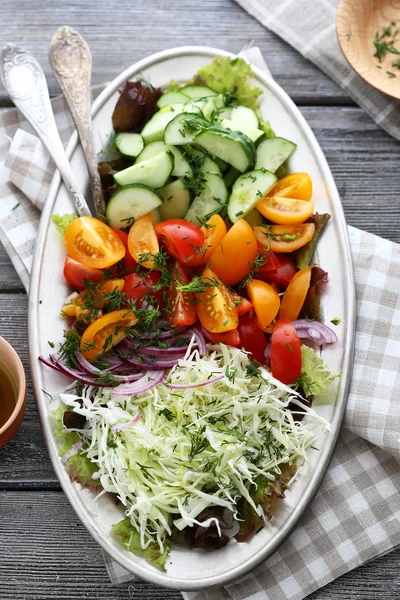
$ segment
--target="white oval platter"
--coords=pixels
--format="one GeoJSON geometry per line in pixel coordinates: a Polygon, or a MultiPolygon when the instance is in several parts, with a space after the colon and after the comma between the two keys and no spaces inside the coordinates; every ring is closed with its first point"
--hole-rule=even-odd
{"type": "MultiPolygon", "coordinates": [[[[296,142],[297,148],[289,163],[289,172],[304,171],[309,173],[313,182],[313,197],[318,213],[328,212],[333,216],[319,244],[318,262],[330,275],[323,298],[323,307],[326,321],[339,316],[342,322],[337,329],[339,342],[323,350],[323,358],[333,370],[343,370],[340,382],[314,404],[318,413],[330,421],[333,431],[320,440],[319,451],[310,450],[308,464],[286,495],[274,517],[249,543],[230,542],[225,548],[211,552],[192,550],[179,546],[173,548],[165,572],[160,572],[143,559],[128,552],[110,533],[111,525],[123,517],[113,498],[105,495],[96,503],[92,493],[71,482],[61,462],[49,422],[49,400],[43,390],[51,394],[65,386],[67,379],[44,366],[36,360],[40,354],[47,355],[49,351],[48,340],[62,341],[64,325],[59,313],[63,301],[70,292],[61,272],[66,252],[62,240],[51,222],[51,213],[71,213],[75,210],[57,172],[54,177],[39,228],[31,282],[29,305],[29,342],[33,383],[43,433],[56,474],[78,517],[94,538],[110,556],[133,574],[158,585],[178,590],[196,590],[225,584],[245,574],[272,554],[292,531],[300,517],[315,495],[322,481],[334,449],[345,408],[350,382],[353,357],[355,314],[355,297],[352,261],[345,220],[339,196],[326,160],[310,128],[298,109],[283,90],[254,66],[254,83],[262,88],[261,111],[264,119],[268,119],[278,135],[296,142]]],[[[217,49],[204,47],[182,47],[155,54],[129,68],[108,85],[93,104],[93,126],[97,152],[103,148],[112,129],[111,117],[118,95],[118,89],[123,82],[143,74],[157,87],[165,87],[172,78],[182,82],[191,79],[201,65],[210,63],[215,56],[225,56],[230,54],[217,49]]],[[[66,148],[75,174],[83,192],[88,192],[88,177],[83,154],[75,132],[66,148]]]]}

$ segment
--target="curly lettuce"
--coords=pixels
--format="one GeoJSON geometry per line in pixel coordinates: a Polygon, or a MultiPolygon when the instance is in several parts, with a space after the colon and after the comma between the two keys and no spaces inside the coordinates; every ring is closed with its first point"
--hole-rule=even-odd
{"type": "Polygon", "coordinates": [[[302,363],[301,380],[304,393],[307,397],[317,395],[323,393],[328,386],[336,379],[341,376],[341,371],[335,372],[329,369],[325,362],[316,353],[311,347],[301,345],[302,363]]]}
{"type": "Polygon", "coordinates": [[[112,526],[112,533],[122,541],[126,549],[132,553],[144,556],[148,562],[152,564],[160,570],[165,570],[165,564],[168,556],[171,550],[171,538],[165,538],[163,550],[162,553],[157,543],[151,543],[146,549],[142,549],[140,538],[140,534],[133,526],[129,518],[127,516],[126,518],[112,526]]]}
{"type": "Polygon", "coordinates": [[[64,237],[66,229],[70,223],[72,221],[77,218],[77,214],[67,214],[61,215],[57,214],[53,214],[52,216],[52,220],[60,234],[64,237]]]}

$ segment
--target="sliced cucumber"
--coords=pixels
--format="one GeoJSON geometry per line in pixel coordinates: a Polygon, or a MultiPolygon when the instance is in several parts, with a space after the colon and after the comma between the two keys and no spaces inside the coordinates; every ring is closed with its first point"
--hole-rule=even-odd
{"type": "Polygon", "coordinates": [[[264,168],[270,171],[275,172],[289,156],[293,153],[296,148],[296,144],[284,138],[278,137],[263,140],[257,147],[257,152],[256,169],[264,168]]]}
{"type": "Polygon", "coordinates": [[[165,128],[164,137],[164,142],[168,144],[177,145],[184,145],[192,142],[195,137],[210,124],[199,115],[194,113],[181,113],[176,116],[169,122],[165,128]]]}
{"type": "Polygon", "coordinates": [[[249,223],[249,225],[253,228],[262,225],[264,221],[263,217],[255,207],[248,215],[243,218],[249,223]]]}
{"type": "Polygon", "coordinates": [[[159,190],[164,200],[158,210],[162,221],[174,218],[184,218],[189,208],[191,197],[189,192],[184,185],[181,179],[178,179],[159,190]]]}
{"type": "Polygon", "coordinates": [[[120,153],[127,157],[131,158],[135,158],[139,155],[143,148],[144,144],[142,136],[138,133],[118,133],[115,138],[115,144],[120,153]]]}
{"type": "Polygon", "coordinates": [[[237,126],[238,130],[243,131],[247,129],[251,130],[258,129],[260,125],[259,120],[255,112],[251,109],[245,106],[240,105],[232,109],[230,118],[237,126]]]}
{"type": "MultiPolygon", "coordinates": [[[[151,213],[153,217],[154,223],[155,225],[159,224],[162,220],[160,215],[159,208],[156,208],[152,210],[151,213]]],[[[162,205],[163,204],[159,205],[162,206],[162,205]]]]}
{"type": "Polygon", "coordinates": [[[156,113],[153,116],[145,125],[141,133],[145,144],[155,141],[163,140],[164,131],[166,126],[177,114],[182,112],[183,107],[182,103],[172,105],[163,107],[156,113]]]}
{"type": "Polygon", "coordinates": [[[188,100],[188,96],[178,91],[170,91],[172,92],[167,92],[162,95],[157,102],[157,106],[160,108],[174,104],[179,103],[186,103],[188,100]]]}
{"type": "Polygon", "coordinates": [[[206,105],[207,104],[207,100],[190,100],[184,104],[183,108],[183,112],[198,114],[204,115],[203,114],[203,109],[206,105]]]}
{"type": "Polygon", "coordinates": [[[211,96],[215,96],[218,94],[213,90],[207,86],[190,84],[185,86],[178,91],[193,99],[198,99],[207,97],[211,96]]]}
{"type": "Polygon", "coordinates": [[[256,156],[256,152],[254,144],[247,136],[239,132],[230,131],[214,126],[212,126],[198,134],[194,141],[212,154],[238,169],[241,173],[254,167],[256,156]]]}
{"type": "Polygon", "coordinates": [[[214,122],[219,123],[224,119],[231,119],[232,110],[234,110],[230,107],[224,107],[220,109],[219,109],[217,113],[216,114],[215,113],[213,118],[214,122]]]}
{"type": "Polygon", "coordinates": [[[213,214],[221,211],[226,205],[228,193],[223,179],[217,175],[211,173],[207,173],[204,175],[205,181],[205,186],[202,192],[196,196],[184,218],[198,225],[199,225],[213,214]]]}
{"type": "Polygon", "coordinates": [[[182,177],[185,175],[192,176],[192,169],[180,150],[180,148],[176,148],[172,145],[168,145],[161,141],[155,141],[157,142],[152,142],[146,146],[144,148],[137,158],[135,164],[148,160],[150,158],[168,150],[174,155],[174,167],[171,175],[177,177],[182,177]]]}
{"type": "Polygon", "coordinates": [[[244,125],[240,127],[237,123],[230,119],[222,119],[221,124],[222,127],[235,131],[241,132],[251,139],[255,143],[260,137],[264,135],[263,131],[259,129],[251,129],[244,125]]]}
{"type": "Polygon", "coordinates": [[[198,170],[204,174],[207,173],[212,173],[222,177],[222,173],[219,166],[204,149],[200,148],[196,148],[190,145],[182,147],[182,151],[187,161],[191,164],[193,171],[198,170]]]}
{"type": "Polygon", "coordinates": [[[115,174],[114,179],[119,185],[124,186],[131,184],[141,184],[149,186],[153,188],[159,188],[165,185],[172,172],[174,165],[174,155],[169,151],[165,151],[144,161],[127,168],[115,174]]]}
{"type": "Polygon", "coordinates": [[[241,174],[238,170],[233,167],[229,167],[231,168],[224,174],[224,178],[225,182],[227,188],[230,188],[241,174]]]}
{"type": "Polygon", "coordinates": [[[233,185],[231,194],[229,198],[228,207],[228,216],[232,223],[235,223],[239,218],[244,217],[250,213],[258,202],[273,186],[276,182],[277,178],[272,172],[265,170],[254,170],[239,177],[233,185]]]}
{"type": "Polygon", "coordinates": [[[147,186],[139,184],[133,184],[121,188],[110,198],[106,210],[106,214],[109,224],[112,228],[119,229],[124,228],[131,224],[133,220],[155,209],[162,204],[163,198],[159,192],[147,186]]]}

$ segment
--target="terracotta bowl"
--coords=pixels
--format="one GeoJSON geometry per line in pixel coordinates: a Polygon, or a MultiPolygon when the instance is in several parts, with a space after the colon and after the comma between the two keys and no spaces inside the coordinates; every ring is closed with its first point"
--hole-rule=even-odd
{"type": "Polygon", "coordinates": [[[0,449],[4,447],[13,437],[16,433],[23,419],[25,413],[27,390],[25,372],[19,356],[9,343],[4,338],[0,337],[0,364],[8,373],[11,377],[16,387],[17,393],[17,397],[14,409],[10,417],[0,429],[0,449]]]}
{"type": "MultiPolygon", "coordinates": [[[[342,52],[352,68],[368,83],[380,91],[396,99],[400,99],[400,69],[393,67],[392,63],[400,59],[400,55],[387,52],[381,62],[373,56],[376,50],[373,41],[377,32],[381,35],[384,27],[388,27],[392,23],[396,23],[392,28],[393,33],[400,28],[400,0],[341,0],[337,11],[336,26],[338,39],[342,52]]],[[[400,51],[400,31],[396,36],[394,46],[400,51]]],[[[389,42],[390,37],[384,36],[383,41],[389,42]]]]}

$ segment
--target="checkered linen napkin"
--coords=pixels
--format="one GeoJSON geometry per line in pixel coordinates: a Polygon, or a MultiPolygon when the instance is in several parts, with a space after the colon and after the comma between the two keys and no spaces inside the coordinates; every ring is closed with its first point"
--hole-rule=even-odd
{"type": "Polygon", "coordinates": [[[262,24],[287,42],[334,80],[360,106],[386,131],[395,138],[400,140],[400,102],[378,91],[368,84],[349,66],[340,49],[336,34],[336,12],[339,0],[237,0],[235,1],[262,24]]]}
{"type": "MultiPolygon", "coordinates": [[[[344,424],[334,456],[320,491],[293,533],[274,555],[249,575],[224,588],[194,593],[183,593],[185,600],[299,600],[346,572],[400,545],[400,443],[400,300],[400,246],[349,226],[350,238],[354,261],[357,292],[357,325],[354,373],[344,424]]],[[[26,288],[28,287],[34,240],[40,213],[54,169],[53,165],[37,139],[26,131],[29,127],[14,109],[0,115],[0,171],[3,175],[3,182],[0,186],[0,236],[26,288]]],[[[72,121],[62,97],[52,101],[57,123],[64,143],[73,131],[72,121]]],[[[132,580],[133,576],[106,555],[105,562],[112,582],[116,584],[132,580]]],[[[250,48],[244,57],[269,73],[258,48],[250,48]]]]}

